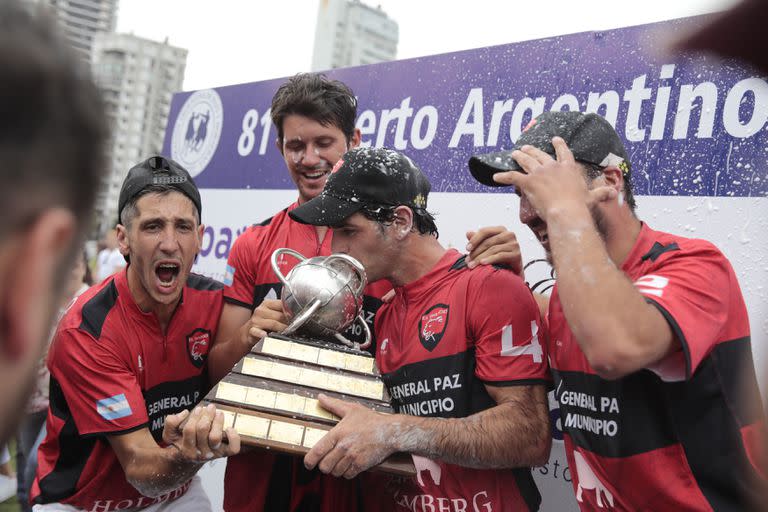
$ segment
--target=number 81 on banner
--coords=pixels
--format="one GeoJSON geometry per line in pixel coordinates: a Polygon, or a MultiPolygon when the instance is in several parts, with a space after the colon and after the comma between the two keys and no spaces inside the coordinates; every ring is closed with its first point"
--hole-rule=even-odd
{"type": "Polygon", "coordinates": [[[244,157],[250,155],[254,148],[257,138],[257,130],[260,126],[261,133],[260,142],[258,150],[258,155],[264,155],[266,151],[270,136],[270,132],[272,127],[271,118],[271,109],[267,109],[261,117],[256,109],[249,109],[242,118],[242,129],[237,144],[238,154],[244,157]]]}

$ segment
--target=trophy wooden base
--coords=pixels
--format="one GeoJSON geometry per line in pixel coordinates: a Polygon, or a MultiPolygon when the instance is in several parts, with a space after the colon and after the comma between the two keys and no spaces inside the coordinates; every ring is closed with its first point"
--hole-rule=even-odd
{"type": "MultiPolygon", "coordinates": [[[[320,407],[317,398],[319,393],[359,403],[381,413],[393,413],[386,389],[378,374],[373,357],[367,353],[334,344],[272,334],[258,343],[248,355],[235,365],[232,371],[208,393],[203,402],[215,404],[225,415],[225,426],[232,426],[238,431],[244,445],[301,456],[306,454],[340,419],[320,407]]],[[[395,454],[374,469],[412,477],[416,473],[411,457],[406,454],[395,454]]]]}

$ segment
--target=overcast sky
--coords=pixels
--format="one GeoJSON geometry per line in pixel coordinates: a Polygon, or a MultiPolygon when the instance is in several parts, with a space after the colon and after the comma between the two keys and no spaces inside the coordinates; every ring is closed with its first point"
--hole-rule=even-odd
{"type": "MultiPolygon", "coordinates": [[[[319,0],[120,0],[117,30],[160,41],[167,37],[170,44],[189,50],[183,90],[192,90],[288,76],[310,68],[319,0]]],[[[378,5],[399,24],[400,36],[398,58],[402,59],[586,31],[616,28],[720,11],[734,4],[736,0],[646,0],[636,1],[614,0],[475,0],[471,2],[443,0],[381,0],[364,2],[370,5],[378,5]]]]}

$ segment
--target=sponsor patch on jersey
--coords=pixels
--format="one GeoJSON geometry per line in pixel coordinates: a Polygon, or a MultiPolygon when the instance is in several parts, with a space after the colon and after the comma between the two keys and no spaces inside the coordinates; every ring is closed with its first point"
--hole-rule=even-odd
{"type": "Polygon", "coordinates": [[[229,265],[226,265],[226,268],[223,280],[223,284],[226,286],[232,286],[234,277],[236,270],[235,268],[229,265]]]}
{"type": "Polygon", "coordinates": [[[419,324],[419,337],[422,344],[429,352],[433,351],[442,338],[446,330],[449,314],[449,306],[444,304],[436,304],[428,309],[421,317],[419,324]]]}
{"type": "Polygon", "coordinates": [[[126,417],[132,415],[132,410],[128,401],[124,393],[116,395],[99,400],[96,403],[97,412],[106,420],[114,420],[126,417]]]}
{"type": "Polygon", "coordinates": [[[190,360],[195,367],[201,368],[205,362],[211,345],[211,331],[204,329],[198,328],[187,335],[187,350],[190,360]]]}

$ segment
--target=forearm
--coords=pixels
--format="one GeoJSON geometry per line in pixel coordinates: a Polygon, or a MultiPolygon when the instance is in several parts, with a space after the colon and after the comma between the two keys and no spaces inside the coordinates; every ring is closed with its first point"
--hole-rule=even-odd
{"type": "Polygon", "coordinates": [[[156,497],[173,491],[191,479],[202,466],[203,462],[191,462],[182,458],[179,449],[172,445],[166,448],[150,448],[136,449],[134,458],[125,470],[127,481],[143,495],[150,497],[156,497]]]}
{"type": "MultiPolygon", "coordinates": [[[[551,444],[551,434],[548,411],[544,400],[510,400],[489,409],[465,418],[425,418],[401,415],[402,420],[392,433],[397,451],[411,453],[463,466],[483,469],[539,466],[547,462],[551,444]]],[[[544,397],[543,386],[539,394],[544,397]]]]}
{"type": "Polygon", "coordinates": [[[252,313],[248,308],[226,303],[222,312],[218,332],[208,357],[208,368],[210,383],[215,384],[228,374],[234,365],[248,353],[256,342],[270,332],[281,332],[287,326],[281,322],[284,318],[281,301],[265,299],[252,313]]]}
{"type": "Polygon", "coordinates": [[[652,309],[627,277],[613,262],[586,206],[578,208],[567,208],[551,213],[548,222],[549,239],[556,272],[560,302],[569,326],[586,357],[595,370],[602,375],[610,378],[622,376],[660,357],[658,339],[652,328],[654,324],[648,317],[652,309]]]}

